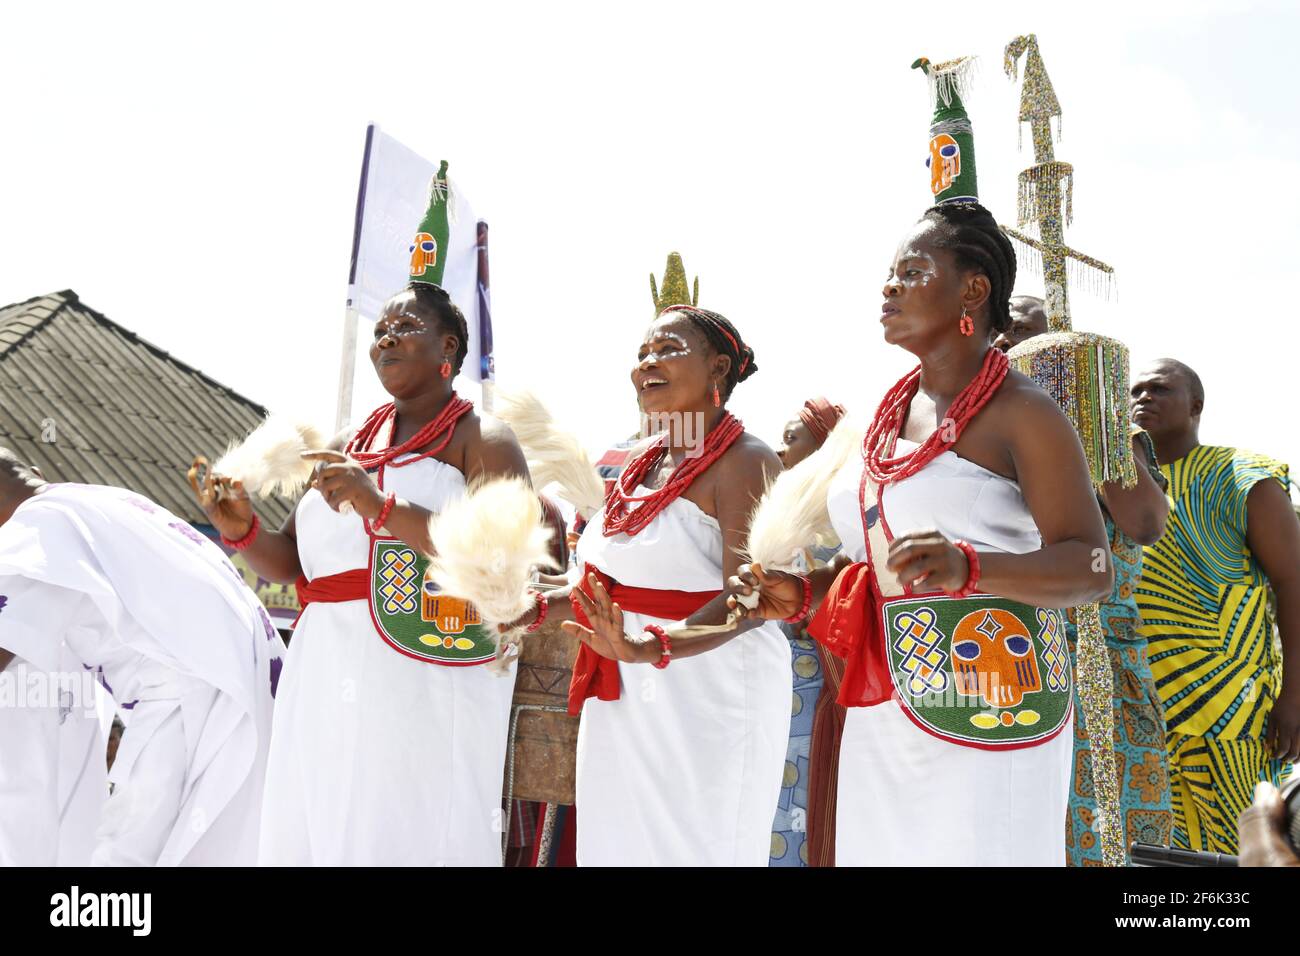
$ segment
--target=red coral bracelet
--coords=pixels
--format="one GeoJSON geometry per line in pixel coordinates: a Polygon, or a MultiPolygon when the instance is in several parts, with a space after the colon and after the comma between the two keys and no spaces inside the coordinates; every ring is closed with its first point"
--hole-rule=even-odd
{"type": "Polygon", "coordinates": [[[981,569],[979,557],[972,544],[962,539],[957,539],[952,543],[964,553],[968,562],[968,574],[965,582],[959,590],[947,592],[953,597],[964,598],[969,596],[977,591],[981,575],[981,569]]]}
{"type": "Polygon", "coordinates": [[[395,505],[397,500],[395,492],[390,492],[386,495],[384,504],[376,518],[373,522],[367,521],[367,527],[371,534],[374,534],[383,528],[395,505]]]}
{"type": "Polygon", "coordinates": [[[671,640],[663,628],[657,625],[651,624],[645,626],[645,631],[652,634],[659,640],[661,647],[661,659],[653,664],[654,668],[661,669],[666,668],[670,662],[672,653],[671,646],[671,640]]]}
{"type": "Polygon", "coordinates": [[[254,514],[252,522],[248,531],[243,537],[237,540],[231,540],[222,535],[221,540],[223,544],[237,551],[243,551],[252,545],[260,530],[261,523],[258,515],[254,514]]]}
{"type": "Polygon", "coordinates": [[[801,575],[796,575],[802,583],[803,593],[803,598],[801,606],[796,613],[784,619],[786,623],[797,624],[803,621],[808,615],[811,608],[813,593],[812,583],[809,577],[801,575]]]}
{"type": "Polygon", "coordinates": [[[534,590],[533,592],[538,614],[537,618],[530,624],[524,628],[525,633],[533,633],[540,629],[543,625],[547,617],[549,610],[549,602],[545,595],[540,591],[534,590]]]}

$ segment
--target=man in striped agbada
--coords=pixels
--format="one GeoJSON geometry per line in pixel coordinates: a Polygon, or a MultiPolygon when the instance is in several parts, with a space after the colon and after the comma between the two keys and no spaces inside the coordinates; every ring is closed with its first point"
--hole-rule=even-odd
{"type": "Polygon", "coordinates": [[[1202,445],[1198,433],[1205,392],[1198,375],[1182,362],[1162,358],[1134,377],[1131,389],[1133,421],[1152,436],[1172,506],[1164,536],[1146,550],[1137,597],[1142,619],[1140,633],[1149,640],[1150,664],[1164,706],[1174,815],[1173,846],[1236,854],[1238,815],[1250,805],[1257,780],[1282,781],[1300,755],[1300,526],[1287,493],[1288,467],[1279,461],[1231,447],[1202,445]],[[1268,588],[1275,593],[1282,652],[1278,652],[1268,588]]]}

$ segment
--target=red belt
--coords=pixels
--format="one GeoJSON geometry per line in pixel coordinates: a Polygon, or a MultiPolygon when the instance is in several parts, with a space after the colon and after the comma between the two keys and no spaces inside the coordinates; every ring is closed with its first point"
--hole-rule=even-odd
{"type": "MultiPolygon", "coordinates": [[[[692,592],[633,587],[615,581],[599,569],[587,564],[579,586],[588,597],[592,594],[588,575],[594,574],[623,611],[668,620],[680,620],[688,617],[720,594],[721,590],[692,592]]],[[[620,698],[620,683],[617,662],[599,655],[586,644],[581,644],[574,664],[569,694],[569,714],[577,716],[587,698],[594,697],[608,702],[620,698]]],[[[571,596],[576,621],[590,628],[590,623],[579,601],[571,596]]]]}
{"type": "Polygon", "coordinates": [[[369,569],[361,568],[309,580],[304,576],[300,576],[295,583],[296,593],[301,610],[294,622],[295,626],[310,603],[338,603],[356,600],[367,600],[369,596],[370,580],[369,569]]]}

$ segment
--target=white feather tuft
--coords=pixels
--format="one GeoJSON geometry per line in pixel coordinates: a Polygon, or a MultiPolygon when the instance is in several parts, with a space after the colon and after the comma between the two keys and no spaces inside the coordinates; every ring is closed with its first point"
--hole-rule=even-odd
{"type": "Polygon", "coordinates": [[[443,590],[473,603],[487,627],[508,623],[522,616],[534,602],[529,590],[534,567],[555,567],[548,548],[553,531],[544,524],[542,508],[536,493],[523,479],[494,479],[478,485],[430,519],[430,534],[435,553],[427,572],[443,590]]]}
{"type": "Polygon", "coordinates": [[[779,474],[757,505],[752,515],[747,545],[747,553],[751,562],[762,565],[764,569],[791,570],[798,553],[821,540],[834,540],[835,536],[827,507],[827,495],[832,481],[854,451],[860,448],[864,430],[846,418],[841,420],[818,451],[790,469],[779,474]]]}
{"type": "Polygon", "coordinates": [[[301,459],[301,452],[325,447],[329,439],[313,425],[296,422],[286,417],[271,415],[241,442],[231,445],[213,467],[214,472],[239,480],[248,494],[265,498],[275,494],[295,496],[309,481],[315,463],[301,459]]]}
{"type": "Polygon", "coordinates": [[[541,489],[553,483],[559,485],[557,494],[573,505],[584,518],[589,518],[604,506],[604,482],[593,467],[583,446],[575,436],[559,428],[542,402],[530,392],[503,389],[497,386],[493,394],[493,415],[511,427],[525,454],[534,487],[541,489]]]}

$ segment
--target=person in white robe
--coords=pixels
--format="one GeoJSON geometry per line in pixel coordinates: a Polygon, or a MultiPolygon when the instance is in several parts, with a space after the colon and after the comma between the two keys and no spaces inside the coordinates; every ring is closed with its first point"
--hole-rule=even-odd
{"type": "MultiPolygon", "coordinates": [[[[113,788],[100,816],[91,862],[97,865],[233,865],[254,863],[273,696],[284,646],[265,611],[221,550],[182,520],[139,494],[112,487],[47,483],[9,452],[0,453],[0,665],[19,659],[38,671],[59,672],[65,653],[97,677],[126,716],[127,725],[110,778],[113,788]]],[[[60,812],[59,759],[38,761],[53,770],[42,801],[28,801],[26,812],[46,830],[60,812]]],[[[45,740],[46,753],[59,751],[56,732],[45,740]]]]}
{"type": "Polygon", "coordinates": [[[0,866],[85,866],[90,864],[99,817],[108,794],[105,740],[97,707],[100,690],[92,674],[75,662],[64,644],[62,665],[57,672],[41,671],[19,657],[0,672],[0,866]]]}

